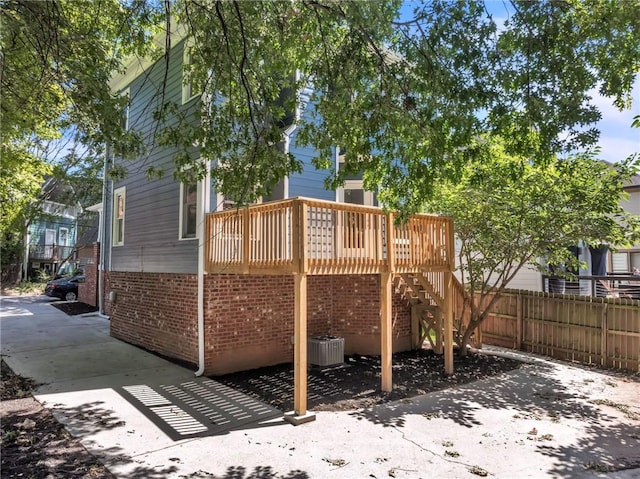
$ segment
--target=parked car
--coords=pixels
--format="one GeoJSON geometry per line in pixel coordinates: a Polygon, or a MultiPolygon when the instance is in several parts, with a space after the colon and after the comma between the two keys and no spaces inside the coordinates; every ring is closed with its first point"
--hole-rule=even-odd
{"type": "Polygon", "coordinates": [[[68,301],[73,301],[77,300],[78,290],[78,284],[85,281],[85,275],[75,275],[75,276],[53,280],[47,283],[44,294],[51,297],[56,297],[68,301]]]}

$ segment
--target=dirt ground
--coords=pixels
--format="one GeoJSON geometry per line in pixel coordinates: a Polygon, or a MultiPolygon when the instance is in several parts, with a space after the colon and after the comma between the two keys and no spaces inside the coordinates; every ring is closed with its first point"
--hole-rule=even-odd
{"type": "Polygon", "coordinates": [[[98,311],[98,308],[82,302],[77,301],[71,302],[60,301],[62,302],[55,302],[49,303],[53,306],[65,313],[72,316],[82,314],[94,312],[98,311]]]}
{"type": "Polygon", "coordinates": [[[0,436],[2,478],[19,478],[42,479],[49,478],[82,479],[113,479],[113,475],[58,423],[49,410],[44,407],[30,395],[34,385],[32,381],[15,375],[2,360],[0,366],[1,373],[0,436]]]}
{"type": "MultiPolygon", "coordinates": [[[[394,354],[393,359],[394,390],[386,393],[379,390],[380,378],[380,357],[354,355],[345,358],[345,363],[330,367],[312,367],[308,374],[308,408],[317,411],[335,411],[368,408],[378,404],[428,393],[494,375],[520,367],[522,363],[517,360],[479,353],[469,353],[464,359],[456,355],[454,359],[455,374],[447,377],[444,373],[444,358],[427,349],[394,354]]],[[[221,376],[213,378],[284,411],[293,410],[293,368],[291,363],[221,376]]]]}

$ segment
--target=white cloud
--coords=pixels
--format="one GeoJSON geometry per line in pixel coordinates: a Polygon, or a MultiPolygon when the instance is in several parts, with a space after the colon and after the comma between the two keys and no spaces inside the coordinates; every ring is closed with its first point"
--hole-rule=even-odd
{"type": "Polygon", "coordinates": [[[640,152],[640,129],[631,127],[634,116],[640,115],[640,78],[635,82],[632,94],[633,104],[630,110],[619,111],[612,103],[612,99],[600,96],[596,91],[592,92],[593,98],[592,103],[599,108],[602,114],[602,120],[597,124],[597,128],[601,131],[600,138],[598,143],[601,148],[600,158],[612,162],[621,160],[627,157],[634,152],[640,152]]]}

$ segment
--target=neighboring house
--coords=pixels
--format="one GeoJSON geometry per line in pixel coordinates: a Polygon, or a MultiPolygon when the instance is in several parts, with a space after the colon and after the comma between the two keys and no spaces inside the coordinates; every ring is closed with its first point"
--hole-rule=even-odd
{"type": "MultiPolygon", "coordinates": [[[[152,119],[153,106],[165,75],[165,59],[152,63],[136,59],[110,83],[115,91],[129,96],[126,124],[147,138],[148,153],[137,161],[113,160],[129,170],[124,180],[106,184],[102,253],[103,274],[97,282],[105,285],[98,296],[104,312],[110,316],[112,336],[199,367],[197,374],[218,374],[292,361],[301,344],[294,337],[329,335],[344,338],[344,353],[383,354],[415,347],[417,326],[406,298],[391,293],[390,275],[396,262],[403,272],[432,271],[439,304],[443,304],[447,295],[443,274],[451,274],[450,236],[452,229],[451,220],[424,215],[423,222],[412,230],[402,227],[388,227],[393,219],[377,209],[320,203],[299,209],[300,202],[265,204],[252,211],[223,211],[226,203],[206,179],[193,186],[173,180],[175,149],[158,147],[152,142],[157,126],[152,119]],[[162,178],[147,179],[144,165],[164,170],[162,178]],[[216,211],[230,215],[204,223],[216,211]],[[264,269],[258,266],[262,257],[273,256],[264,269]],[[306,229],[313,229],[305,239],[293,234],[306,229]],[[298,308],[302,290],[307,306],[303,311],[298,308]],[[305,317],[303,333],[299,332],[301,314],[305,317]],[[250,266],[248,256],[260,257],[250,266]],[[232,229],[242,221],[246,229],[232,229]],[[244,233],[250,229],[251,240],[244,233]]],[[[340,191],[325,190],[323,181],[328,172],[315,169],[311,161],[316,152],[298,143],[295,123],[282,130],[284,148],[304,163],[304,172],[285,178],[268,200],[279,200],[300,197],[374,205],[376,196],[362,190],[362,181],[354,177],[340,191]]],[[[184,111],[199,113],[200,99],[183,80],[184,41],[175,42],[168,66],[167,83],[162,98],[181,104],[184,111]]],[[[301,91],[302,104],[310,105],[301,91]]],[[[336,168],[340,163],[336,148],[336,168]]]]}
{"type": "MultiPolygon", "coordinates": [[[[636,268],[640,270],[640,243],[628,248],[620,248],[611,253],[609,257],[608,268],[608,272],[617,273],[633,272],[636,268]]],[[[640,175],[635,175],[624,189],[628,195],[628,199],[621,201],[621,206],[629,213],[640,216],[640,175]]]]}
{"type": "MultiPolygon", "coordinates": [[[[635,268],[640,268],[640,243],[627,248],[617,248],[604,245],[596,247],[579,244],[574,249],[575,255],[584,266],[577,274],[581,277],[615,275],[627,275],[633,272],[635,268]]],[[[553,292],[565,292],[573,294],[592,295],[594,291],[594,284],[598,295],[607,295],[604,285],[588,280],[570,282],[550,280],[533,267],[524,267],[509,284],[509,289],[516,289],[553,292]]],[[[627,199],[621,201],[620,205],[628,213],[640,216],[640,175],[635,175],[624,189],[628,195],[627,199]]]]}
{"type": "Polygon", "coordinates": [[[55,274],[63,263],[73,260],[78,227],[78,217],[82,210],[79,204],[69,204],[70,188],[54,178],[48,178],[42,188],[41,212],[36,219],[29,225],[26,245],[27,271],[27,276],[32,277],[40,270],[52,275],[55,274]]]}

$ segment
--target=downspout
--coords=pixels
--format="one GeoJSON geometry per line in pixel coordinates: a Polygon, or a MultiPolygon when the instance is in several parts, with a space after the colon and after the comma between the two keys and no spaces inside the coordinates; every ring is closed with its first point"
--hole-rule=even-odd
{"type": "Polygon", "coordinates": [[[210,162],[207,162],[207,170],[205,176],[201,181],[200,190],[200,202],[197,237],[198,237],[198,261],[197,284],[197,316],[198,350],[198,370],[193,373],[197,376],[201,376],[205,370],[205,348],[204,325],[204,281],[205,259],[205,249],[207,244],[206,229],[206,216],[209,211],[210,205],[210,162]]]}
{"type": "MultiPolygon", "coordinates": [[[[333,147],[334,159],[334,163],[335,173],[339,172],[339,156],[340,154],[338,145],[333,147]]],[[[339,188],[336,188],[335,193],[335,201],[340,203],[340,199],[339,188]]]]}
{"type": "Polygon", "coordinates": [[[100,242],[100,256],[98,274],[98,292],[99,314],[100,317],[109,318],[104,313],[104,280],[105,258],[106,234],[106,225],[107,223],[105,215],[107,211],[107,166],[109,161],[110,147],[107,143],[105,151],[103,166],[103,177],[102,200],[102,210],[99,214],[100,242]]]}

